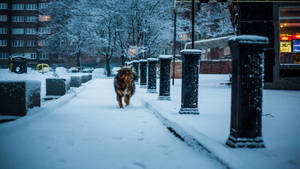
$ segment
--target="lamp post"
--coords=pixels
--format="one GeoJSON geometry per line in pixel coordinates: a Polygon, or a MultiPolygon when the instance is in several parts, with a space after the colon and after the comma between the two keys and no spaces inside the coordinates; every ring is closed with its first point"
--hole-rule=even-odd
{"type": "Polygon", "coordinates": [[[173,46],[173,70],[172,85],[176,84],[175,83],[175,64],[176,48],[176,19],[177,15],[176,8],[176,0],[174,0],[174,31],[173,46]]]}

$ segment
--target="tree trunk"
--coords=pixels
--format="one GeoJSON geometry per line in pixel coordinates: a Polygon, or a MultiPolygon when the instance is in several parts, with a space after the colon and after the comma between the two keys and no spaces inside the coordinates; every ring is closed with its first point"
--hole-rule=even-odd
{"type": "Polygon", "coordinates": [[[81,63],[80,52],[81,54],[80,50],[77,54],[77,67],[80,72],[81,69],[81,63]]]}
{"type": "Polygon", "coordinates": [[[106,54],[106,67],[107,77],[110,77],[111,75],[110,61],[110,57],[109,54],[106,54]]]}

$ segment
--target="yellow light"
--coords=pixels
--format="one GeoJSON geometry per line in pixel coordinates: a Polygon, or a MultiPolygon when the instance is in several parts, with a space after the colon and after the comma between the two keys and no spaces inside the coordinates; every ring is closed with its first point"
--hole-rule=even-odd
{"type": "Polygon", "coordinates": [[[284,24],[284,26],[287,26],[287,24],[284,24]]]}

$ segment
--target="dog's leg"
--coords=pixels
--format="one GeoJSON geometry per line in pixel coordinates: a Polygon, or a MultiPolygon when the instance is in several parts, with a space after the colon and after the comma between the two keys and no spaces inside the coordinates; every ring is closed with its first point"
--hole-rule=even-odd
{"type": "Polygon", "coordinates": [[[117,100],[120,108],[123,108],[122,100],[122,96],[118,95],[117,96],[117,100]]]}
{"type": "Polygon", "coordinates": [[[130,96],[129,95],[125,95],[124,101],[125,101],[126,106],[130,104],[130,96]]]}

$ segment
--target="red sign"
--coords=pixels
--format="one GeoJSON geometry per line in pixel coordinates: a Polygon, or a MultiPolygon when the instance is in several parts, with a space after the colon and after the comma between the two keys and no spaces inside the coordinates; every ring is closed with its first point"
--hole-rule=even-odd
{"type": "MultiPolygon", "coordinates": [[[[281,36],[280,39],[280,41],[290,41],[292,39],[291,36],[281,36]]],[[[299,37],[300,39],[300,36],[299,37]]]]}
{"type": "Polygon", "coordinates": [[[300,34],[294,34],[293,37],[293,39],[300,39],[300,34]]]}

